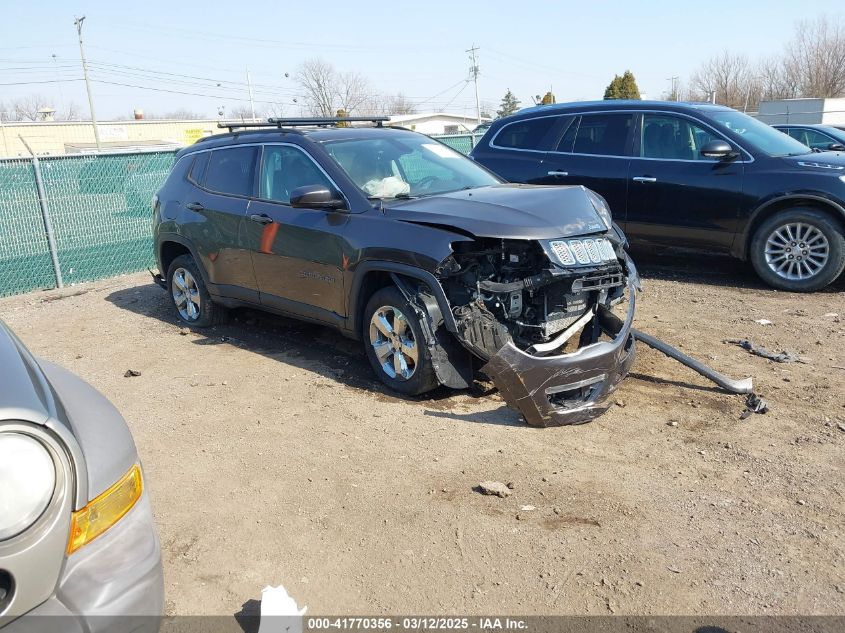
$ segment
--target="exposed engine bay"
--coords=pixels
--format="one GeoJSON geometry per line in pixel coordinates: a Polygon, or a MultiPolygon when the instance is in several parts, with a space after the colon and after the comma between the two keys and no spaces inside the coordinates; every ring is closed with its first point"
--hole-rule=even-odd
{"type": "Polygon", "coordinates": [[[579,341],[580,346],[595,342],[600,332],[588,322],[596,313],[598,304],[609,307],[621,301],[625,289],[626,273],[620,261],[625,262],[621,243],[614,244],[607,236],[553,240],[535,240],[483,239],[455,244],[453,254],[436,270],[452,308],[460,339],[480,358],[488,360],[510,341],[519,349],[543,355],[562,347],[571,336],[560,336],[577,323],[585,327],[579,341]]]}

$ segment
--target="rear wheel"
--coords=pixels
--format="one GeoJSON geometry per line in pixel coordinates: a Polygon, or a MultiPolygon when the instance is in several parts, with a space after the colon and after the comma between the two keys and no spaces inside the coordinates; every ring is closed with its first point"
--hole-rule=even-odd
{"type": "Polygon", "coordinates": [[[787,291],[808,292],[823,288],[835,280],[845,268],[845,238],[842,227],[826,213],[810,208],[795,208],[779,212],[762,223],[755,233],[750,246],[750,259],[758,275],[771,286],[787,291]]]}
{"type": "Polygon", "coordinates": [[[192,256],[188,255],[181,255],[173,260],[168,269],[167,278],[167,287],[179,319],[187,324],[197,327],[206,327],[219,324],[225,320],[225,308],[213,302],[204,282],[198,267],[192,256]]]}
{"type": "Polygon", "coordinates": [[[376,292],[370,299],[365,310],[363,322],[363,338],[368,359],[379,379],[390,388],[405,395],[418,395],[437,388],[438,382],[420,324],[412,307],[396,287],[387,287],[376,292]]]}

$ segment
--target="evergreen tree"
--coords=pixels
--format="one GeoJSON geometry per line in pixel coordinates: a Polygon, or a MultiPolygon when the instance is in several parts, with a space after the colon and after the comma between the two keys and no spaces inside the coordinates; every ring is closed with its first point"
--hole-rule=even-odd
{"type": "Polygon", "coordinates": [[[626,70],[622,76],[616,75],[607,88],[604,95],[604,100],[621,99],[630,99],[639,100],[641,97],[636,81],[631,71],[626,70]]]}
{"type": "Polygon", "coordinates": [[[501,101],[500,108],[496,112],[497,118],[501,118],[517,112],[520,107],[520,102],[510,90],[509,88],[501,101]]]}

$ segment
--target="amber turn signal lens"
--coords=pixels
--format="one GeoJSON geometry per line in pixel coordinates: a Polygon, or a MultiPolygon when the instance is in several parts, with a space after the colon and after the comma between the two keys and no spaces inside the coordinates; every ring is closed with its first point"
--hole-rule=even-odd
{"type": "Polygon", "coordinates": [[[143,484],[140,466],[136,464],[117,482],[90,502],[83,508],[72,514],[70,534],[66,553],[70,555],[103,533],[120,520],[135,504],[141,496],[143,489],[143,484]]]}

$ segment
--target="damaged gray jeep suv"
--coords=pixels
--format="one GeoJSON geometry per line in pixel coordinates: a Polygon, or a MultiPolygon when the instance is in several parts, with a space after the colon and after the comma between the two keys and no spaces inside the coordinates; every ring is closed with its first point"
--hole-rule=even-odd
{"type": "Polygon", "coordinates": [[[585,422],[604,410],[601,402],[626,374],[634,358],[634,340],[630,333],[638,275],[625,250],[626,241],[602,197],[583,187],[510,185],[464,156],[428,137],[406,130],[381,127],[381,119],[272,119],[266,124],[232,124],[228,133],[208,137],[180,152],[169,178],[153,200],[157,281],[168,291],[180,320],[197,327],[218,323],[227,307],[250,306],[330,326],[364,342],[367,356],[379,379],[398,392],[414,396],[438,387],[467,388],[478,369],[493,381],[509,405],[521,412],[529,424],[540,426],[585,422]],[[611,310],[628,298],[620,317],[611,310]]]}

